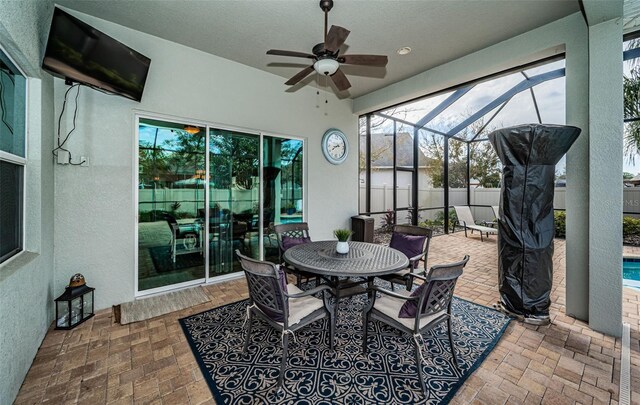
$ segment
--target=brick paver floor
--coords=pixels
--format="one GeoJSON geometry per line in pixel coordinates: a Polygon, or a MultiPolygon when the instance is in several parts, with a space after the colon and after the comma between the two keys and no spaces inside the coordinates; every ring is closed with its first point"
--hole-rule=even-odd
{"type": "MultiPolygon", "coordinates": [[[[111,310],[101,310],[91,320],[71,331],[49,331],[20,390],[16,404],[60,403],[115,404],[213,404],[213,399],[177,321],[181,317],[248,297],[244,279],[205,286],[211,302],[146,321],[125,325],[114,324],[111,310]]],[[[491,354],[465,383],[453,400],[454,404],[472,403],[477,404],[618,404],[621,340],[592,331],[585,323],[564,314],[565,273],[564,268],[565,245],[563,240],[556,240],[554,281],[551,311],[552,325],[535,327],[513,321],[491,354]]],[[[498,300],[497,273],[497,255],[495,237],[482,243],[477,235],[466,238],[460,232],[450,236],[436,236],[432,242],[428,263],[433,264],[461,259],[465,253],[472,257],[456,289],[456,295],[480,304],[491,305],[498,300]]],[[[625,288],[623,308],[625,322],[630,322],[632,330],[632,404],[640,405],[640,294],[625,288]]]]}

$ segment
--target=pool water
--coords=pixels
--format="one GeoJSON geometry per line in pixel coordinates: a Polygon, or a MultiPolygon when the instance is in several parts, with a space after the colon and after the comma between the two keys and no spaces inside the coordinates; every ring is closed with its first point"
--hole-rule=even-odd
{"type": "Polygon", "coordinates": [[[623,285],[629,287],[635,288],[640,290],[640,259],[632,258],[623,258],[623,285]]]}

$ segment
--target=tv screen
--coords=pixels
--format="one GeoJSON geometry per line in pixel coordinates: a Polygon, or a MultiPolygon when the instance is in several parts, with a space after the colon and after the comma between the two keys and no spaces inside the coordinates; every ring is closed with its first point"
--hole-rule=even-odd
{"type": "Polygon", "coordinates": [[[58,8],[55,8],[45,53],[42,64],[42,68],[57,76],[73,82],[77,82],[118,94],[137,101],[141,99],[150,63],[150,59],[136,51],[58,8]]]}

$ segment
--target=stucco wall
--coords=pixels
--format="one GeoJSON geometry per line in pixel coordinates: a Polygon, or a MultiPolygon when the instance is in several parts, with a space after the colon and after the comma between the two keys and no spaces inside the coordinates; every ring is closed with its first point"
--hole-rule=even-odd
{"type": "Polygon", "coordinates": [[[50,135],[53,131],[53,80],[46,75],[41,75],[39,68],[42,48],[47,36],[52,6],[50,1],[0,1],[0,43],[30,79],[28,83],[29,88],[27,152],[25,218],[26,251],[0,266],[0,404],[12,403],[53,318],[53,223],[53,173],[50,152],[53,144],[50,135]]]}
{"type": "MultiPolygon", "coordinates": [[[[55,170],[55,243],[56,289],[61,289],[73,273],[82,272],[90,285],[96,288],[96,306],[102,308],[134,299],[134,240],[137,209],[134,205],[134,185],[138,169],[133,167],[135,149],[134,111],[157,113],[263,131],[267,133],[302,137],[306,138],[308,200],[306,210],[312,235],[316,239],[330,238],[333,229],[349,225],[349,216],[357,214],[358,175],[357,168],[357,119],[351,112],[351,101],[340,101],[328,92],[327,115],[323,107],[317,108],[316,88],[307,86],[294,92],[287,92],[286,79],[77,12],[68,11],[104,32],[151,58],[151,66],[141,104],[83,88],[80,95],[77,128],[68,144],[76,159],[81,155],[90,158],[88,168],[56,165],[55,170]],[[351,152],[348,160],[340,166],[330,165],[321,154],[320,143],[324,131],[332,127],[341,128],[349,137],[351,152]]],[[[60,110],[66,86],[62,80],[55,79],[56,115],[60,110]]],[[[65,122],[69,129],[71,114],[66,115],[65,122]]]]}

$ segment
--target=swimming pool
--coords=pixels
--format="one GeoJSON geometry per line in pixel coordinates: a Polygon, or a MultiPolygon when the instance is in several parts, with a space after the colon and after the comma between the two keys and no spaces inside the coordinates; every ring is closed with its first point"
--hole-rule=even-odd
{"type": "Polygon", "coordinates": [[[631,287],[640,290],[640,258],[623,258],[623,285],[627,287],[631,287]]]}

